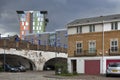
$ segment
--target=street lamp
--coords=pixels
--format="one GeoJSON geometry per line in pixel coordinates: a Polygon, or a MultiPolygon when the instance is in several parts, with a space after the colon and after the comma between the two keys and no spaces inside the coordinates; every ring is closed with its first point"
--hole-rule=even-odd
{"type": "Polygon", "coordinates": [[[0,40],[1,38],[1,33],[0,35],[0,40]]]}
{"type": "Polygon", "coordinates": [[[41,41],[42,40],[38,39],[38,51],[40,49],[41,41]]]}
{"type": "Polygon", "coordinates": [[[16,51],[18,49],[19,45],[19,38],[16,34],[15,40],[16,46],[16,51]]]}
{"type": "Polygon", "coordinates": [[[6,39],[4,39],[4,63],[3,61],[4,65],[4,73],[5,71],[6,59],[5,51],[6,45],[6,39]]]}

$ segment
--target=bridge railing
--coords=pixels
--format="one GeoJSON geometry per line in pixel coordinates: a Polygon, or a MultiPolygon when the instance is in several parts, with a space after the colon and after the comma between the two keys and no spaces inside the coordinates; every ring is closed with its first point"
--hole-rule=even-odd
{"type": "Polygon", "coordinates": [[[15,40],[4,39],[0,39],[0,48],[6,48],[11,49],[9,48],[14,48],[18,50],[23,50],[21,49],[26,50],[38,50],[45,51],[56,52],[60,52],[67,53],[67,48],[57,47],[55,47],[47,45],[40,45],[32,44],[32,43],[21,40],[19,42],[13,41],[15,40]]]}

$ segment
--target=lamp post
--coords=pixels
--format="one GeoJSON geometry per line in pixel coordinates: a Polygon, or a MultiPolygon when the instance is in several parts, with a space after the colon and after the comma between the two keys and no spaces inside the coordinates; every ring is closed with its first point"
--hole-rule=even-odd
{"type": "Polygon", "coordinates": [[[19,38],[16,34],[15,40],[16,46],[16,51],[18,49],[19,45],[19,38]]]}
{"type": "Polygon", "coordinates": [[[38,43],[38,51],[40,48],[41,40],[39,38],[38,43]]]}
{"type": "Polygon", "coordinates": [[[0,40],[1,38],[1,33],[0,35],[0,40]]]}
{"type": "Polygon", "coordinates": [[[6,47],[6,39],[4,39],[4,63],[3,61],[4,65],[4,73],[5,71],[6,59],[5,49],[6,47]]]}

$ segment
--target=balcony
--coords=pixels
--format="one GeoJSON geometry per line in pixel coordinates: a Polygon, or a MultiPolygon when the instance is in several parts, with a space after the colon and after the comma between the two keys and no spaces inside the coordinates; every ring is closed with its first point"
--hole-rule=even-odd
{"type": "Polygon", "coordinates": [[[75,51],[74,52],[74,56],[76,57],[89,56],[97,56],[97,50],[84,50],[79,53],[75,51]]]}
{"type": "Polygon", "coordinates": [[[113,50],[109,49],[109,55],[113,56],[118,55],[120,55],[120,49],[113,50]]]}

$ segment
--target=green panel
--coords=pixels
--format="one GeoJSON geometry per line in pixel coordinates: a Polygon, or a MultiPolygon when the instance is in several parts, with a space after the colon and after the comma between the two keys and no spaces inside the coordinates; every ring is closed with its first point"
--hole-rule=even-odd
{"type": "MultiPolygon", "coordinates": [[[[39,13],[39,11],[34,11],[33,15],[34,13],[34,17],[33,18],[35,19],[33,19],[35,23],[34,27],[35,25],[35,30],[36,30],[35,32],[37,33],[37,31],[38,31],[37,28],[38,27],[36,26],[41,27],[41,31],[40,29],[39,32],[45,32],[45,23],[46,22],[42,21],[42,25],[41,25],[38,26],[38,22],[39,23],[41,22],[37,20],[39,19],[38,18],[37,13],[39,13]]],[[[40,16],[39,15],[39,17],[40,17],[40,16]]],[[[42,18],[43,18],[43,17],[42,16],[42,18]]]]}

